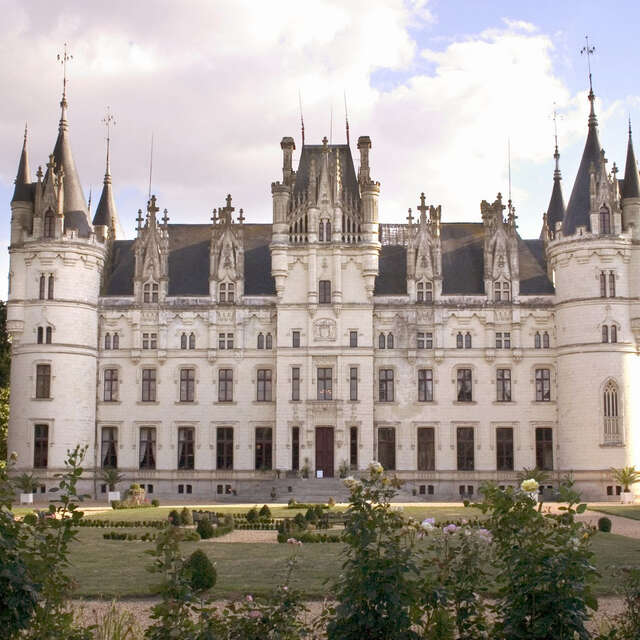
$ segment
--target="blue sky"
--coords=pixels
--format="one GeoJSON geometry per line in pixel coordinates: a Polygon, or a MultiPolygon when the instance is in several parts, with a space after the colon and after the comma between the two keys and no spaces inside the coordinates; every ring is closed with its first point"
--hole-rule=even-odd
{"type": "MultiPolygon", "coordinates": [[[[154,190],[173,221],[205,223],[229,191],[251,223],[271,220],[270,183],[279,178],[281,163],[280,138],[294,134],[300,153],[298,89],[302,94],[307,140],[316,144],[329,131],[330,111],[334,111],[333,141],[343,142],[343,92],[347,90],[353,153],[358,135],[372,136],[371,174],[381,182],[381,221],[404,221],[408,207],[415,207],[422,190],[430,203],[442,205],[443,221],[479,220],[479,202],[507,189],[507,140],[511,138],[513,195],[523,237],[537,237],[550,194],[553,169],[553,103],[562,116],[558,123],[565,201],[569,196],[585,137],[588,108],[586,60],[580,54],[587,32],[596,49],[592,64],[602,143],[611,162],[624,166],[627,114],[640,125],[640,101],[635,79],[640,56],[636,46],[640,7],[634,1],[607,6],[599,2],[491,2],[372,0],[297,2],[286,0],[260,3],[187,1],[128,2],[114,0],[109,7],[71,1],[60,3],[0,0],[3,16],[0,77],[5,87],[0,135],[0,201],[5,202],[5,216],[0,218],[0,239],[8,246],[11,196],[25,119],[29,121],[31,173],[47,160],[56,136],[62,73],[54,58],[66,40],[75,56],[69,71],[70,135],[81,180],[97,203],[104,169],[104,132],[100,123],[108,104],[118,120],[112,138],[112,171],[118,209],[127,236],[132,238],[137,208],[145,206],[150,136],[155,133],[154,190]]],[[[1,253],[0,270],[6,277],[9,255],[1,253]]],[[[0,297],[6,296],[6,279],[0,278],[0,297]]]]}

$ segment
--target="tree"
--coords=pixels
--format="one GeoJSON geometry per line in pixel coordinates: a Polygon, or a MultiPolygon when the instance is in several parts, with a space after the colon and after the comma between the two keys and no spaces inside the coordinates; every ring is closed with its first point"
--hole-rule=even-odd
{"type": "Polygon", "coordinates": [[[0,468],[5,467],[8,454],[7,445],[9,413],[9,387],[4,388],[0,388],[0,468]]]}
{"type": "Polygon", "coordinates": [[[9,387],[10,368],[11,346],[8,334],[6,330],[6,323],[7,311],[6,302],[0,300],[0,388],[9,387]]]}

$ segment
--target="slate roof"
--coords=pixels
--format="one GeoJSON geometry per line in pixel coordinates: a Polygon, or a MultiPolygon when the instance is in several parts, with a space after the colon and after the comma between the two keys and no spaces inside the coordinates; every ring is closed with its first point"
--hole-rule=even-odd
{"type": "Polygon", "coordinates": [[[30,188],[30,174],[27,149],[27,134],[25,129],[24,140],[20,158],[19,165],[15,181],[15,187],[12,202],[17,201],[23,201],[28,202],[33,200],[33,189],[30,188]]]}
{"type": "Polygon", "coordinates": [[[552,192],[547,211],[547,227],[553,232],[555,232],[557,222],[562,222],[566,212],[561,183],[561,175],[559,167],[559,154],[556,146],[554,157],[556,161],[556,167],[554,171],[553,184],[552,192]]]}
{"type": "Polygon", "coordinates": [[[622,185],[621,194],[621,198],[635,198],[640,197],[640,184],[637,164],[636,161],[632,142],[631,127],[629,127],[629,133],[624,180],[622,185]]]}

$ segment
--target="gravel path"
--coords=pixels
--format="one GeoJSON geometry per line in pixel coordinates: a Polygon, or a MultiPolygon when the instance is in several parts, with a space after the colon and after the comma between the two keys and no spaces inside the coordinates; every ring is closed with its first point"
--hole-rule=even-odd
{"type": "Polygon", "coordinates": [[[236,529],[231,532],[230,533],[219,538],[213,538],[206,540],[202,540],[201,543],[270,543],[277,544],[277,531],[261,530],[240,530],[236,529]]]}
{"type": "Polygon", "coordinates": [[[612,523],[612,533],[636,539],[640,539],[640,521],[624,517],[611,515],[593,511],[587,510],[581,516],[577,516],[578,520],[584,521],[596,526],[599,518],[606,517],[610,519],[612,523]]]}

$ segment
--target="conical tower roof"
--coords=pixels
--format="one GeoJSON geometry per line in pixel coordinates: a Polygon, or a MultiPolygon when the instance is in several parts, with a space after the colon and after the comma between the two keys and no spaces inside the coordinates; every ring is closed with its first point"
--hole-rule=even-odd
{"type": "Polygon", "coordinates": [[[555,231],[556,223],[563,221],[565,214],[565,205],[561,185],[561,173],[559,167],[559,154],[557,144],[554,151],[555,164],[552,193],[547,210],[547,224],[552,233],[555,231]]]}
{"type": "Polygon", "coordinates": [[[595,97],[592,90],[589,94],[590,108],[590,113],[588,121],[588,133],[586,143],[564,218],[562,231],[564,236],[573,235],[577,226],[584,226],[591,231],[590,218],[590,170],[592,163],[597,173],[600,167],[601,146],[598,138],[597,119],[594,109],[594,103],[595,97]]]}
{"type": "Polygon", "coordinates": [[[621,198],[640,198],[640,183],[638,169],[635,157],[632,141],[631,122],[629,122],[629,126],[628,143],[624,178],[622,187],[621,198]]]}
{"type": "Polygon", "coordinates": [[[68,132],[68,126],[66,116],[67,102],[64,92],[60,105],[61,109],[61,116],[58,135],[53,153],[57,172],[61,167],[64,173],[63,183],[64,199],[63,209],[65,230],[76,229],[80,237],[88,237],[90,233],[90,228],[87,205],[78,174],[71,148],[68,132]]]}
{"type": "Polygon", "coordinates": [[[107,149],[106,170],[104,178],[103,188],[93,221],[94,226],[103,225],[112,229],[115,239],[121,239],[123,235],[118,216],[113,195],[111,175],[110,171],[109,141],[107,139],[107,149]]]}
{"type": "Polygon", "coordinates": [[[32,195],[30,185],[31,182],[27,148],[27,127],[25,126],[23,145],[18,168],[17,175],[15,181],[15,187],[12,201],[32,201],[32,195]]]}

